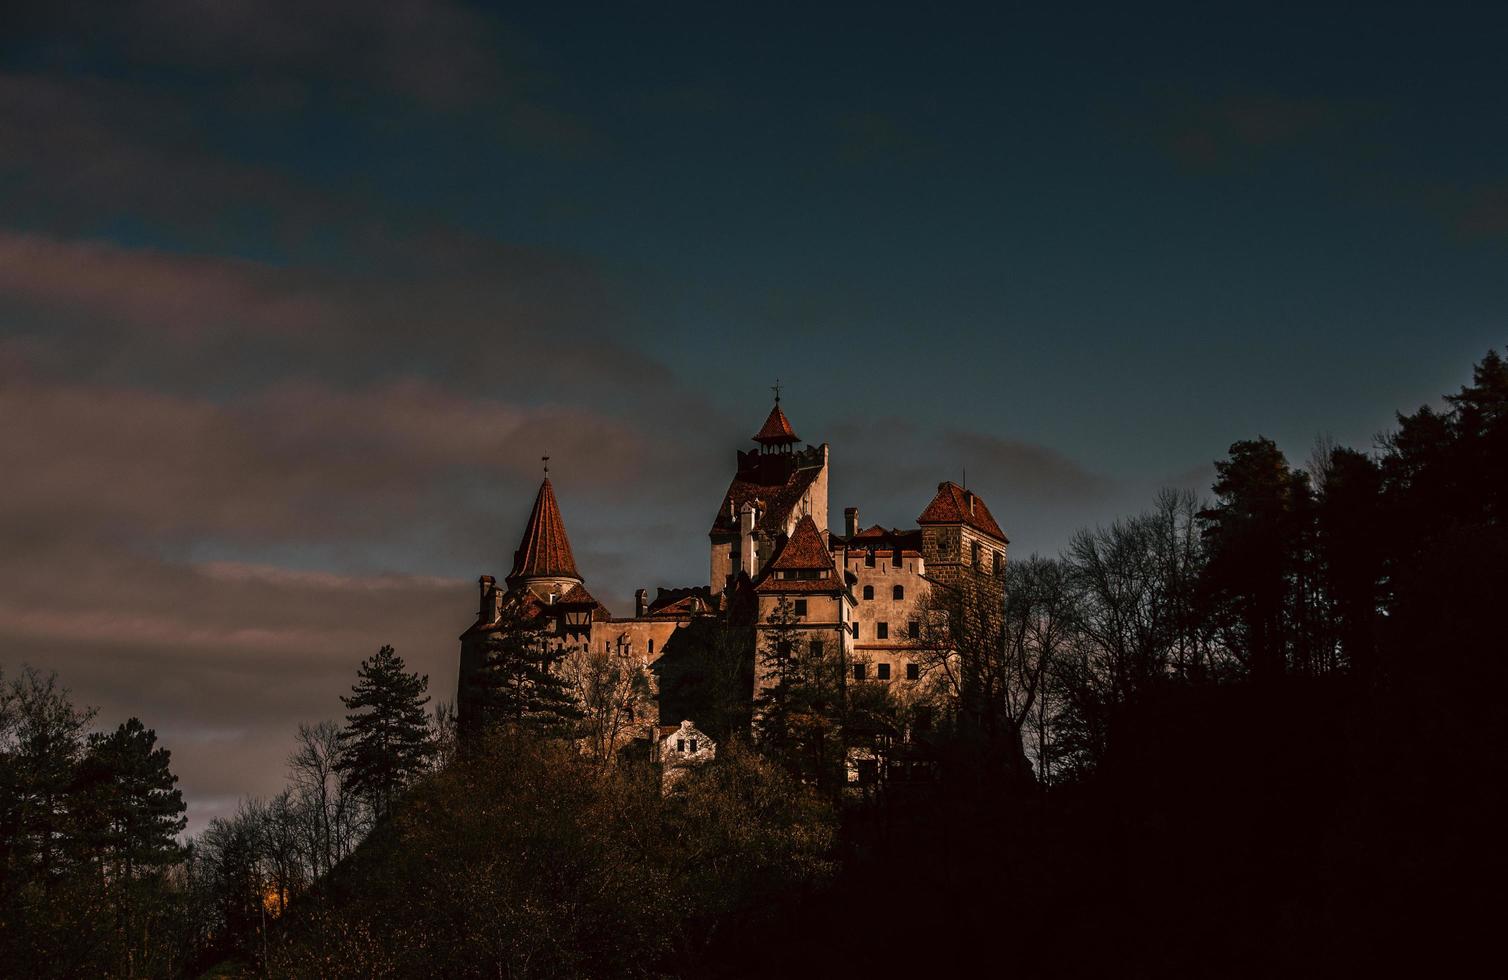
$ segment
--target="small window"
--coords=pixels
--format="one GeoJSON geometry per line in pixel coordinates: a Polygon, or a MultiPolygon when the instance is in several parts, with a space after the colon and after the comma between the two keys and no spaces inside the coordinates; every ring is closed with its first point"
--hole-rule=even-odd
{"type": "Polygon", "coordinates": [[[904,586],[900,585],[894,585],[892,591],[894,601],[895,600],[903,600],[905,596],[904,586]]]}
{"type": "Polygon", "coordinates": [[[677,738],[677,752],[684,753],[686,750],[686,742],[684,738],[677,738]]]}
{"type": "Polygon", "coordinates": [[[906,678],[909,680],[918,680],[920,675],[919,664],[913,663],[906,663],[906,678]]]}
{"type": "Polygon", "coordinates": [[[790,641],[782,640],[777,643],[777,652],[780,657],[789,657],[792,651],[790,641]]]}
{"type": "Polygon", "coordinates": [[[896,548],[893,553],[892,564],[897,570],[901,570],[903,563],[902,549],[896,548]]]}
{"type": "Polygon", "coordinates": [[[794,613],[798,616],[803,616],[807,615],[807,600],[803,599],[794,600],[794,613]]]}
{"type": "Polygon", "coordinates": [[[884,622],[880,622],[876,624],[876,639],[888,639],[888,623],[884,622]]]}
{"type": "Polygon", "coordinates": [[[648,647],[648,653],[653,654],[654,650],[654,639],[650,638],[647,643],[648,647]]]}
{"type": "Polygon", "coordinates": [[[698,750],[698,740],[694,738],[690,740],[689,749],[691,753],[696,753],[698,750]]]}
{"type": "Polygon", "coordinates": [[[995,551],[993,557],[993,572],[996,577],[1003,576],[1005,564],[1004,556],[1000,551],[995,551]]]}
{"type": "Polygon", "coordinates": [[[860,624],[858,620],[853,620],[852,627],[853,637],[858,640],[860,633],[860,624]]]}
{"type": "Polygon", "coordinates": [[[872,585],[864,585],[862,592],[862,598],[865,600],[873,600],[874,596],[874,589],[872,585]]]}
{"type": "Polygon", "coordinates": [[[810,644],[810,651],[813,658],[822,658],[825,649],[824,642],[820,640],[813,640],[810,644]]]}
{"type": "Polygon", "coordinates": [[[914,640],[920,638],[920,626],[919,621],[908,621],[908,637],[914,640]]]}
{"type": "Polygon", "coordinates": [[[853,676],[855,680],[864,680],[866,676],[866,665],[862,663],[855,663],[853,666],[853,676]]]}
{"type": "Polygon", "coordinates": [[[871,568],[875,567],[875,554],[872,548],[866,551],[865,558],[865,566],[871,568]]]}
{"type": "Polygon", "coordinates": [[[975,568],[982,568],[981,545],[976,541],[972,543],[972,563],[975,568]]]}
{"type": "Polygon", "coordinates": [[[890,664],[886,663],[879,663],[876,666],[878,680],[886,680],[890,679],[890,664]]]}

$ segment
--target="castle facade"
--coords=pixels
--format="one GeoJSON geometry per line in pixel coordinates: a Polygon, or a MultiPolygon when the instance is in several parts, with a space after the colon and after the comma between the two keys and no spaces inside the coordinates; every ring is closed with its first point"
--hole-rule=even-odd
{"type": "MultiPolygon", "coordinates": [[[[737,451],[736,470],[711,523],[709,583],[659,590],[653,600],[640,588],[632,616],[615,616],[590,594],[573,556],[565,525],[548,474],[541,484],[510,571],[501,584],[488,574],[480,578],[478,618],[461,636],[458,717],[463,733],[485,723],[473,679],[483,668],[487,639],[524,624],[551,646],[612,656],[660,678],[657,718],[642,719],[653,744],[692,744],[685,732],[701,722],[696,698],[666,686],[670,662],[702,623],[747,625],[756,648],[778,627],[784,640],[821,654],[838,653],[848,683],[912,685],[924,680],[923,631],[930,593],[969,580],[999,589],[1007,558],[1007,537],[979,495],[949,480],[939,484],[912,528],[861,527],[855,506],[844,509],[842,533],[828,529],[829,445],[801,445],[777,398],[750,451],[737,451]]],[[[769,678],[754,670],[746,689],[750,704],[769,678]]]]}

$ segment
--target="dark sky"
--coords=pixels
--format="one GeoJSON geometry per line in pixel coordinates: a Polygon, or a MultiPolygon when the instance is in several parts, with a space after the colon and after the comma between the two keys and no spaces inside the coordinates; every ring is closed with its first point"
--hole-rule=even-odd
{"type": "Polygon", "coordinates": [[[832,514],[857,503],[866,522],[910,523],[941,479],[968,477],[1010,533],[1014,555],[1057,551],[1075,528],[1143,508],[1160,485],[1204,487],[1231,441],[1266,433],[1302,462],[1317,434],[1366,448],[1402,409],[1455,389],[1487,347],[1503,343],[1508,290],[1508,16],[1433,6],[1051,4],[970,9],[691,4],[515,5],[505,13],[448,1],[152,0],[4,5],[0,18],[0,666],[53,668],[107,723],[138,713],[173,749],[198,827],[244,794],[276,791],[295,723],[336,716],[358,660],[389,641],[451,698],[457,635],[468,623],[478,573],[505,574],[546,453],[587,584],[620,613],[635,587],[706,582],[706,531],[739,449],[763,419],[775,377],[800,436],[832,444],[832,514]]]}

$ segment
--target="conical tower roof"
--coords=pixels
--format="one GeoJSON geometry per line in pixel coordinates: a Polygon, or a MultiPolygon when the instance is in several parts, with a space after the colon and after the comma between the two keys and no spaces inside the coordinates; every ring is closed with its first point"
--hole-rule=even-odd
{"type": "Polygon", "coordinates": [[[541,484],[519,547],[515,553],[513,567],[508,579],[511,584],[519,580],[540,577],[560,577],[580,579],[552,485],[547,476],[541,484]]]}
{"type": "Polygon", "coordinates": [[[762,428],[752,439],[764,445],[772,445],[792,443],[799,441],[777,400],[762,428]]]}

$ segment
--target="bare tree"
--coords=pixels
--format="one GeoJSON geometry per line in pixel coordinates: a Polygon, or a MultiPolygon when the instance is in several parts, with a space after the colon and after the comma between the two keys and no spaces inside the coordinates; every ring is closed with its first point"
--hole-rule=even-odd
{"type": "Polygon", "coordinates": [[[334,721],[324,721],[315,725],[301,724],[298,730],[296,746],[289,759],[289,775],[300,815],[301,833],[310,868],[315,877],[322,876],[354,849],[367,825],[368,815],[358,795],[351,792],[337,766],[341,752],[340,729],[334,721]]]}
{"type": "Polygon", "coordinates": [[[575,649],[562,661],[562,672],[583,713],[579,725],[581,748],[600,767],[610,766],[615,760],[618,751],[635,732],[655,718],[654,681],[646,667],[626,654],[603,650],[575,649]]]}

